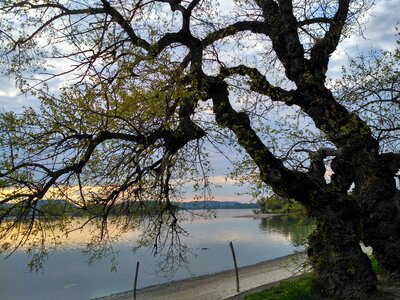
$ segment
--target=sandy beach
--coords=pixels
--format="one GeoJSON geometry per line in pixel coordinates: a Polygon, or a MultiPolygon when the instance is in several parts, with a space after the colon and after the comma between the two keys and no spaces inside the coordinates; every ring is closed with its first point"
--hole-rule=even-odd
{"type": "MultiPolygon", "coordinates": [[[[236,279],[234,270],[225,271],[213,274],[196,277],[164,284],[147,287],[137,291],[137,300],[147,299],[158,300],[164,299],[185,300],[189,299],[196,300],[239,299],[249,292],[255,292],[263,289],[276,282],[299,275],[299,265],[303,263],[306,259],[306,255],[302,253],[291,255],[239,268],[240,292],[236,292],[236,279]]],[[[96,300],[129,300],[133,299],[133,290],[121,293],[115,294],[106,297],[96,298],[96,300]]]]}

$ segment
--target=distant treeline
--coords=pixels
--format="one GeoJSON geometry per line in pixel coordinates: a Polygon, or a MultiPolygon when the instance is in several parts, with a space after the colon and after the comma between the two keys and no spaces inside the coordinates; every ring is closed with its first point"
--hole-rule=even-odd
{"type": "Polygon", "coordinates": [[[111,205],[95,204],[91,204],[84,206],[79,206],[66,200],[39,200],[30,207],[26,207],[22,202],[21,204],[15,203],[13,204],[7,203],[0,205],[0,218],[11,218],[19,216],[29,216],[34,213],[39,217],[43,217],[50,218],[66,216],[82,217],[87,216],[102,216],[106,214],[111,216],[114,215],[150,215],[161,211],[165,205],[160,205],[160,203],[156,201],[134,202],[129,201],[117,203],[111,205]]]}
{"type": "MultiPolygon", "coordinates": [[[[134,215],[143,216],[156,214],[167,208],[166,204],[151,200],[138,202],[128,201],[116,203],[109,205],[93,204],[82,207],[70,202],[63,200],[39,200],[30,207],[26,207],[24,202],[20,204],[16,203],[11,204],[7,203],[0,205],[0,219],[7,218],[11,218],[19,216],[27,216],[31,215],[35,212],[36,216],[49,218],[67,216],[93,216],[97,215],[101,216],[106,214],[111,216],[114,215],[134,215]]],[[[257,204],[242,203],[233,201],[217,202],[219,201],[191,201],[189,202],[176,202],[172,203],[172,209],[176,210],[185,209],[190,210],[203,209],[258,209],[261,207],[257,204]]]]}

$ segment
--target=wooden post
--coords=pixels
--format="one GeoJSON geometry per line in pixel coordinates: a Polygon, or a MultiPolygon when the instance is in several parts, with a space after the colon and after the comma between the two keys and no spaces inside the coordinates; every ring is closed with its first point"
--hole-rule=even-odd
{"type": "Polygon", "coordinates": [[[233,244],[234,243],[230,242],[230,246],[233,258],[235,270],[236,278],[236,284],[237,292],[241,291],[239,289],[239,276],[237,264],[236,257],[234,249],[233,244]]]}
{"type": "Polygon", "coordinates": [[[137,284],[138,275],[139,267],[139,261],[137,261],[136,268],[134,283],[134,295],[133,299],[136,300],[136,296],[137,284]]]}

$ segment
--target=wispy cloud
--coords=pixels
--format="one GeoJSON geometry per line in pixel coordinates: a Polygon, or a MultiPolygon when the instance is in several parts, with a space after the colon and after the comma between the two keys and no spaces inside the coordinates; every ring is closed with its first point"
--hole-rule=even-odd
{"type": "Polygon", "coordinates": [[[400,19],[398,12],[400,7],[398,0],[379,0],[371,9],[365,23],[365,29],[362,36],[356,33],[341,42],[331,58],[328,73],[328,78],[336,79],[340,77],[342,66],[346,66],[348,63],[348,57],[355,57],[362,53],[366,53],[372,49],[387,50],[393,50],[396,46],[396,26],[399,25],[400,19]]]}

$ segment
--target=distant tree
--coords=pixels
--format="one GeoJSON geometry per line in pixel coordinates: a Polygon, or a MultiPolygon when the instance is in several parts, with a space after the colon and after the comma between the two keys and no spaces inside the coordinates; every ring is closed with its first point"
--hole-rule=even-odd
{"type": "MultiPolygon", "coordinates": [[[[33,224],[41,212],[37,205],[52,187],[64,191],[66,198],[84,210],[94,205],[102,208],[91,218],[100,220],[100,231],[103,238],[112,205],[124,200],[140,202],[139,209],[146,206],[145,198],[159,201],[161,209],[159,214],[148,222],[147,238],[153,238],[156,251],[170,236],[169,248],[177,247],[181,231],[172,201],[179,196],[179,187],[193,181],[207,193],[210,182],[204,147],[210,143],[216,145],[235,145],[247,155],[236,173],[240,177],[253,176],[272,188],[277,195],[299,201],[317,221],[317,228],[310,237],[308,253],[318,281],[328,293],[344,299],[358,299],[376,289],[376,279],[369,260],[360,247],[360,241],[372,247],[381,265],[392,274],[400,274],[400,220],[398,207],[399,195],[395,180],[400,164],[400,154],[394,140],[388,149],[375,133],[380,131],[379,106],[373,106],[373,117],[346,105],[346,99],[338,100],[325,82],[329,59],[341,40],[356,24],[370,4],[363,1],[338,0],[314,1],[265,0],[239,1],[217,13],[218,2],[209,0],[177,1],[65,1],[2,1],[0,5],[1,58],[9,75],[13,75],[22,91],[29,92],[42,102],[40,108],[28,108],[21,114],[6,112],[0,117],[0,177],[13,192],[6,195],[0,203],[13,203],[20,213],[12,222],[7,221],[10,208],[0,215],[4,235],[28,219],[33,224]],[[78,201],[67,193],[65,187],[79,187],[78,201]],[[331,181],[326,180],[326,163],[329,158],[332,171],[331,181]],[[58,79],[65,82],[57,93],[52,90],[58,79]],[[84,190],[89,186],[98,186],[101,190],[84,190]],[[162,236],[163,228],[169,232],[162,236]]],[[[125,214],[125,224],[139,222],[125,214]]],[[[391,135],[398,132],[394,125],[391,135]]],[[[22,240],[32,232],[28,230],[22,240]]]]}
{"type": "Polygon", "coordinates": [[[260,205],[262,214],[263,213],[267,213],[271,212],[276,213],[295,213],[299,214],[306,213],[306,212],[304,208],[301,204],[296,201],[292,199],[287,199],[282,197],[276,196],[272,196],[270,197],[264,197],[260,198],[256,203],[260,205]]]}

